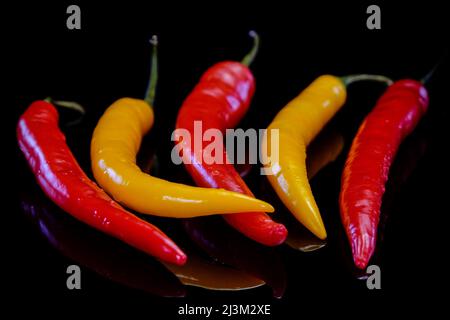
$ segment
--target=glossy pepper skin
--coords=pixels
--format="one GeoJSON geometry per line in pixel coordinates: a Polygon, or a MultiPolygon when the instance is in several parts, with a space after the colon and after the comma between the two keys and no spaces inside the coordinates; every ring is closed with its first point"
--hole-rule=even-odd
{"type": "MultiPolygon", "coordinates": [[[[344,142],[343,136],[336,132],[332,132],[318,137],[308,146],[306,164],[308,178],[310,181],[324,168],[336,160],[343,150],[344,142]]],[[[326,241],[319,239],[303,227],[296,225],[289,229],[289,234],[285,244],[289,245],[292,248],[304,252],[311,252],[320,249],[326,245],[326,241]]]]}
{"type": "Polygon", "coordinates": [[[19,120],[17,128],[17,135],[20,148],[24,154],[39,184],[48,197],[60,207],[77,219],[97,229],[121,240],[136,248],[165,261],[181,265],[185,263],[186,256],[162,231],[125,210],[111,199],[108,195],[86,176],[76,161],[65,141],[65,137],[58,127],[58,113],[53,105],[45,101],[37,101],[32,103],[19,120]]]}
{"type": "Polygon", "coordinates": [[[329,75],[323,75],[318,78],[280,111],[269,126],[262,147],[268,149],[269,161],[265,166],[272,174],[267,175],[269,181],[284,204],[290,211],[303,225],[320,239],[326,239],[326,231],[320,214],[311,190],[306,169],[306,148],[327,123],[343,105],[346,99],[346,89],[344,83],[337,77],[329,75]],[[279,131],[279,145],[271,146],[271,132],[274,128],[279,131]],[[275,148],[279,146],[279,160],[269,158],[275,148]]]}
{"type": "Polygon", "coordinates": [[[141,171],[136,164],[136,158],[143,136],[149,131],[153,124],[154,114],[151,106],[143,100],[128,98],[122,98],[113,103],[105,112],[99,121],[94,131],[91,143],[91,153],[92,169],[96,180],[114,199],[128,207],[141,213],[169,217],[184,218],[215,214],[223,214],[250,211],[273,211],[273,207],[262,201],[241,194],[220,189],[200,188],[171,182],[151,176],[141,171]]]}
{"type": "Polygon", "coordinates": [[[375,107],[365,119],[361,125],[353,142],[343,172],[341,184],[340,205],[341,219],[351,245],[354,262],[358,268],[365,269],[375,249],[378,224],[379,220],[381,204],[389,171],[399,146],[405,137],[410,134],[427,110],[429,100],[427,91],[421,82],[413,80],[400,80],[391,85],[378,101],[375,107]]]}
{"type": "MultiPolygon", "coordinates": [[[[194,89],[185,100],[178,114],[176,129],[186,129],[194,136],[194,121],[201,121],[203,132],[209,129],[217,129],[224,133],[227,128],[234,128],[248,110],[255,88],[254,78],[249,68],[243,64],[238,62],[225,61],[218,63],[207,70],[203,75],[194,89]]],[[[232,164],[225,162],[221,164],[215,163],[209,164],[199,158],[192,145],[182,141],[176,145],[182,150],[184,165],[198,186],[214,188],[222,188],[238,192],[249,196],[253,195],[232,164]]],[[[248,237],[263,244],[271,246],[281,244],[286,239],[287,229],[281,224],[275,222],[265,213],[257,212],[251,209],[247,212],[227,215],[223,218],[233,227],[248,237]]],[[[222,159],[227,159],[225,147],[223,147],[222,159]]],[[[210,143],[203,141],[203,149],[210,143]]],[[[181,137],[176,136],[176,140],[180,141],[181,137]]]]}

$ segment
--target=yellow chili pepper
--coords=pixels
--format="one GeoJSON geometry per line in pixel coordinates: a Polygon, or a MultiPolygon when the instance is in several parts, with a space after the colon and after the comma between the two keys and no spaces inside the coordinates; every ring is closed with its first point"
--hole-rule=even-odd
{"type": "Polygon", "coordinates": [[[323,75],[318,78],[279,112],[269,126],[263,144],[269,155],[273,154],[273,148],[279,147],[279,159],[269,157],[269,161],[265,167],[271,170],[268,179],[282,201],[291,212],[303,225],[320,239],[325,239],[327,235],[323,222],[309,184],[305,161],[306,157],[306,149],[308,145],[343,105],[346,99],[346,85],[358,80],[372,80],[390,83],[390,79],[382,76],[372,75],[357,75],[341,78],[330,75],[323,75]],[[279,146],[271,146],[271,129],[279,129],[279,146]]]}
{"type": "Polygon", "coordinates": [[[274,212],[273,206],[265,202],[242,194],[219,189],[201,188],[171,182],[151,176],[141,171],[136,164],[136,155],[141,144],[142,138],[152,127],[154,118],[152,106],[156,83],[156,47],[154,47],[150,85],[145,100],[122,98],[113,103],[105,112],[99,121],[94,131],[91,143],[91,157],[93,174],[99,185],[107,191],[114,199],[128,207],[141,213],[162,216],[182,218],[216,214],[227,214],[243,212],[274,212]]]}
{"type": "MultiPolygon", "coordinates": [[[[342,151],[344,146],[344,141],[343,136],[335,132],[334,132],[323,135],[321,134],[308,146],[307,151],[306,165],[308,178],[311,181],[316,174],[333,161],[335,161],[342,151]]],[[[319,239],[302,226],[297,225],[290,228],[288,223],[287,227],[289,230],[288,238],[286,240],[286,244],[295,249],[304,252],[309,252],[317,250],[325,246],[327,241],[319,239]]]]}

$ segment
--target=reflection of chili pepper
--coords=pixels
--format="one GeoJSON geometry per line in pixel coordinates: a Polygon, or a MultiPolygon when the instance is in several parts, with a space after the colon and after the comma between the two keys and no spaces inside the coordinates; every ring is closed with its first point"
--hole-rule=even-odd
{"type": "Polygon", "coordinates": [[[185,255],[162,231],[125,210],[111,199],[107,194],[88,178],[77,163],[65,141],[65,137],[58,127],[58,113],[53,105],[45,101],[37,101],[32,104],[20,118],[17,128],[19,145],[36,177],[39,184],[49,198],[64,210],[81,221],[101,231],[120,239],[134,247],[168,262],[182,264],[187,260],[185,255]]]}
{"type": "Polygon", "coordinates": [[[240,270],[235,269],[216,263],[208,261],[199,257],[194,254],[189,253],[189,261],[183,266],[178,266],[166,264],[167,268],[176,275],[183,284],[211,290],[228,291],[249,290],[264,285],[264,281],[251,276],[240,270]]]}
{"type": "Polygon", "coordinates": [[[216,214],[243,212],[250,210],[259,211],[273,211],[273,207],[262,201],[234,192],[189,186],[170,182],[162,179],[156,178],[142,172],[136,164],[136,156],[143,137],[152,127],[154,114],[151,106],[153,102],[157,75],[156,49],[154,52],[152,62],[152,70],[148,93],[145,100],[125,98],[116,101],[107,109],[99,121],[93,135],[91,145],[91,154],[92,168],[95,178],[101,186],[119,202],[141,213],[172,217],[189,217],[216,214]]]}
{"type": "Polygon", "coordinates": [[[283,296],[286,286],[286,275],[283,263],[277,253],[274,249],[265,247],[250,241],[231,229],[221,220],[214,217],[209,218],[195,219],[189,219],[183,220],[183,225],[190,238],[203,250],[212,257],[220,261],[243,271],[263,281],[272,288],[274,297],[280,298],[283,296]]]}
{"type": "MultiPolygon", "coordinates": [[[[249,106],[255,87],[253,75],[247,66],[251,63],[257,48],[258,39],[255,34],[255,45],[252,51],[242,62],[221,62],[208,69],[197,85],[184,102],[179,112],[176,125],[178,130],[183,129],[188,130],[192,137],[195,133],[194,122],[201,121],[204,132],[210,129],[217,129],[224,133],[227,128],[233,128],[245,114],[249,106]]],[[[208,163],[204,159],[198,158],[203,156],[197,153],[191,145],[177,136],[178,147],[182,149],[182,156],[185,166],[197,185],[214,188],[223,188],[245,194],[249,196],[254,196],[231,163],[226,163],[227,155],[224,147],[221,155],[224,164],[208,163]]],[[[232,226],[248,237],[265,245],[278,245],[286,239],[287,231],[284,226],[275,222],[266,213],[250,212],[224,216],[225,220],[232,226]]],[[[203,142],[203,149],[207,146],[208,142],[203,142]]],[[[222,141],[215,141],[216,145],[222,143],[222,141]]]]}
{"type": "Polygon", "coordinates": [[[117,242],[112,239],[92,230],[85,226],[66,216],[62,216],[57,207],[52,207],[44,201],[40,201],[27,195],[22,201],[22,208],[39,226],[42,235],[46,237],[51,244],[64,255],[77,263],[94,271],[100,275],[123,285],[148,292],[159,296],[170,297],[180,297],[186,294],[183,286],[174,275],[169,272],[160,264],[156,261],[152,261],[145,255],[133,250],[122,244],[117,242]]]}
{"type": "Polygon", "coordinates": [[[306,147],[326,124],[342,106],[346,99],[346,85],[355,81],[364,80],[373,80],[385,82],[391,81],[383,76],[363,75],[358,75],[341,78],[325,75],[318,78],[299,95],[280,111],[269,126],[263,142],[263,150],[268,150],[269,160],[265,168],[270,169],[268,178],[278,195],[289,210],[304,226],[321,239],[326,239],[326,231],[308,181],[305,162],[306,158],[306,147]],[[279,138],[279,145],[271,145],[271,139],[272,130],[278,130],[279,138]],[[274,150],[279,147],[279,159],[272,158],[274,150]]]}
{"type": "Polygon", "coordinates": [[[329,164],[336,160],[341,153],[343,149],[344,145],[344,141],[343,136],[335,132],[331,133],[324,134],[326,135],[321,135],[310,144],[307,149],[307,157],[306,161],[307,175],[309,180],[313,179],[317,173],[329,164]]]}
{"type": "Polygon", "coordinates": [[[396,200],[398,200],[398,194],[402,192],[403,186],[418,166],[421,159],[427,151],[427,136],[428,132],[421,132],[416,130],[410,137],[403,142],[398,151],[389,172],[389,179],[386,184],[386,190],[383,198],[378,229],[378,243],[383,243],[384,233],[390,214],[394,209],[396,200]]]}
{"type": "Polygon", "coordinates": [[[428,105],[428,94],[422,83],[412,80],[402,80],[394,83],[381,97],[373,110],[364,120],[352,144],[343,173],[340,199],[341,219],[352,247],[352,251],[355,264],[358,268],[365,269],[374,251],[382,197],[384,192],[389,170],[399,146],[405,137],[411,133],[427,109],[428,105]]]}

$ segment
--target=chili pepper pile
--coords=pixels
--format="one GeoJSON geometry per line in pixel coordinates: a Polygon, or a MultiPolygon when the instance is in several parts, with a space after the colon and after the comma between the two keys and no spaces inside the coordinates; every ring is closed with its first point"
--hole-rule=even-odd
{"type": "Polygon", "coordinates": [[[161,216],[182,218],[216,214],[223,214],[247,211],[273,211],[273,207],[262,201],[237,193],[207,188],[200,188],[174,183],[154,177],[142,172],[136,164],[136,156],[143,137],[153,125],[154,115],[152,107],[157,75],[156,50],[154,50],[152,70],[148,93],[145,100],[126,98],[119,99],[108,108],[100,119],[94,131],[91,144],[91,155],[92,169],[95,177],[100,186],[116,200],[128,207],[141,213],[161,216]]]}
{"type": "MultiPolygon", "coordinates": [[[[156,39],[154,37],[151,74],[146,99],[121,98],[106,109],[93,132],[90,155],[93,174],[99,186],[84,173],[71,152],[58,125],[58,111],[50,101],[34,101],[19,119],[17,127],[18,144],[41,188],[50,199],[73,217],[142,251],[171,264],[182,265],[188,260],[186,254],[158,228],[125,209],[122,205],[139,213],[174,218],[187,218],[219,214],[232,227],[250,239],[267,246],[281,245],[289,235],[286,226],[272,219],[266,212],[273,212],[274,208],[267,202],[257,199],[231,162],[212,163],[203,160],[192,146],[175,132],[176,146],[186,169],[198,187],[168,181],[145,173],[136,165],[136,159],[143,137],[151,130],[154,120],[153,103],[156,89],[157,73],[156,39]]],[[[319,239],[326,239],[327,232],[308,180],[323,166],[337,157],[343,146],[342,139],[321,146],[322,160],[314,166],[306,161],[307,147],[345,103],[347,94],[346,86],[355,81],[373,80],[389,84],[388,88],[362,123],[353,141],[343,170],[339,200],[341,219],[351,245],[355,266],[365,269],[376,247],[376,237],[382,199],[390,167],[401,142],[411,133],[427,110],[429,98],[423,83],[413,80],[392,81],[384,76],[362,74],[343,77],[324,75],[319,77],[283,108],[278,113],[268,127],[261,147],[268,151],[268,162],[264,164],[271,185],[282,202],[298,221],[319,239]],[[281,151],[275,158],[275,148],[281,151]]],[[[259,37],[251,32],[254,42],[252,50],[241,62],[225,61],[213,65],[202,75],[198,83],[184,101],[177,116],[176,129],[196,135],[195,122],[202,121],[202,134],[210,129],[217,129],[222,133],[237,126],[248,110],[255,91],[255,79],[249,68],[258,51],[259,37]]],[[[184,226],[191,238],[207,251],[228,262],[219,249],[228,247],[215,235],[210,235],[220,246],[206,243],[200,234],[209,233],[207,228],[196,228],[193,222],[185,221],[184,226]]],[[[261,281],[240,275],[248,287],[261,285],[261,281]]],[[[214,287],[224,287],[223,283],[211,283],[207,276],[198,282],[214,287]]],[[[189,274],[189,268],[170,266],[179,275],[189,274]]],[[[229,159],[222,141],[217,142],[222,148],[222,160],[229,159]]],[[[204,268],[202,263],[192,261],[189,265],[204,268]]],[[[202,140],[204,149],[209,142],[202,140]]]]}
{"type": "Polygon", "coordinates": [[[267,148],[268,154],[272,156],[274,147],[280,149],[279,159],[270,158],[266,166],[270,171],[268,178],[273,187],[285,205],[303,225],[320,239],[326,239],[326,230],[311,190],[306,169],[306,148],[326,124],[343,105],[346,99],[346,85],[356,81],[363,80],[390,81],[384,77],[372,75],[359,75],[340,78],[329,75],[320,76],[278,113],[268,128],[263,144],[263,148],[267,148]],[[275,146],[272,145],[272,130],[277,130],[280,139],[275,146]]]}
{"type": "Polygon", "coordinates": [[[140,219],[117,204],[84,173],[76,161],[65,141],[65,137],[58,127],[58,113],[54,106],[46,101],[35,101],[20,118],[17,128],[17,134],[19,145],[36,177],[37,181],[48,197],[64,210],[81,221],[101,231],[111,235],[149,254],[173,263],[182,264],[186,261],[186,255],[162,232],[154,226],[140,219]]]}

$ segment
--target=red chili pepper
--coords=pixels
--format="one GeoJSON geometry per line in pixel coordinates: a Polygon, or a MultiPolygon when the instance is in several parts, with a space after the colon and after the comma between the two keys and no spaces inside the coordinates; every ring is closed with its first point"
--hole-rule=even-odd
{"type": "Polygon", "coordinates": [[[366,117],[353,141],[343,172],[340,199],[341,218],[352,248],[353,258],[356,266],[361,269],[365,269],[374,251],[376,244],[377,227],[379,220],[382,197],[385,190],[385,184],[388,178],[389,170],[399,146],[405,137],[410,134],[427,110],[429,100],[427,91],[421,82],[413,80],[400,80],[391,85],[378,101],[372,112],[366,117]]]}
{"type": "MultiPolygon", "coordinates": [[[[204,73],[199,82],[184,102],[179,112],[176,125],[176,129],[187,129],[194,137],[194,121],[201,121],[203,133],[209,129],[218,129],[224,134],[226,129],[235,127],[247,111],[254,93],[255,87],[254,78],[248,66],[255,54],[256,45],[252,51],[241,63],[227,61],[218,63],[210,68],[204,73]]],[[[198,158],[192,146],[181,141],[178,146],[182,148],[183,159],[190,158],[190,163],[185,162],[185,166],[197,185],[204,187],[222,188],[252,196],[253,195],[232,164],[227,163],[219,164],[208,164],[198,158]]],[[[256,241],[269,246],[279,245],[286,239],[287,231],[284,225],[275,222],[265,213],[247,212],[222,216],[230,225],[248,237],[256,241]]],[[[228,159],[224,146],[222,159],[228,159]]],[[[203,149],[207,146],[208,142],[203,141],[203,149]]]]}
{"type": "Polygon", "coordinates": [[[65,137],[58,127],[58,113],[53,105],[45,101],[35,101],[18,120],[17,133],[19,145],[36,177],[39,184],[49,198],[64,210],[79,220],[99,230],[117,238],[142,251],[166,261],[181,265],[186,262],[186,255],[162,231],[125,210],[110,198],[107,194],[88,178],[77,163],[65,141],[65,137]]]}

